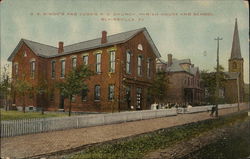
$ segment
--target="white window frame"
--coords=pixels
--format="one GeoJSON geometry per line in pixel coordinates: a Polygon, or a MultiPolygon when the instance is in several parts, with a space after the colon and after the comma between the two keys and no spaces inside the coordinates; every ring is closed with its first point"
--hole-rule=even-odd
{"type": "Polygon", "coordinates": [[[94,90],[94,100],[96,101],[100,101],[101,97],[101,86],[99,85],[95,85],[94,90]],[[99,93],[97,89],[97,88],[99,88],[99,93]]]}
{"type": "Polygon", "coordinates": [[[35,76],[36,65],[35,60],[31,60],[33,61],[30,61],[30,76],[33,80],[35,76]]]}
{"type": "Polygon", "coordinates": [[[51,61],[51,78],[55,78],[56,74],[56,61],[52,60],[54,61],[51,61]],[[54,64],[54,69],[53,67],[54,64]]]}
{"type": "Polygon", "coordinates": [[[126,53],[126,67],[125,65],[126,69],[126,72],[127,74],[131,74],[131,58],[132,54],[130,50],[127,50],[126,53]]]}
{"type": "Polygon", "coordinates": [[[151,70],[152,72],[151,67],[152,63],[151,65],[152,61],[149,57],[147,60],[147,77],[150,78],[151,78],[151,73],[152,75],[151,70]]]}
{"type": "Polygon", "coordinates": [[[110,84],[108,87],[108,100],[110,101],[114,100],[115,96],[115,85],[114,84],[110,84]]]}
{"type": "Polygon", "coordinates": [[[67,60],[63,59],[60,61],[61,69],[60,77],[63,78],[65,77],[66,69],[66,61],[67,60]],[[63,61],[64,63],[64,68],[63,65],[63,61]]]}
{"type": "Polygon", "coordinates": [[[109,52],[109,72],[114,73],[115,71],[115,67],[116,61],[115,63],[116,56],[116,52],[113,50],[109,52]]]}
{"type": "Polygon", "coordinates": [[[14,71],[15,75],[16,77],[18,75],[18,71],[19,67],[18,69],[18,63],[14,63],[14,67],[15,73],[14,71]]]}
{"type": "Polygon", "coordinates": [[[143,59],[142,55],[138,55],[137,60],[137,74],[138,76],[142,76],[142,63],[143,59]],[[139,62],[139,60],[140,60],[140,61],[139,62]]]}
{"type": "Polygon", "coordinates": [[[83,101],[87,101],[88,91],[88,89],[83,89],[81,93],[82,93],[81,96],[81,100],[83,101]],[[83,96],[83,92],[85,92],[86,90],[86,94],[87,95],[83,96]]]}
{"type": "Polygon", "coordinates": [[[78,57],[74,56],[71,58],[71,65],[72,69],[75,69],[77,66],[77,58],[78,57]]]}
{"type": "Polygon", "coordinates": [[[96,73],[100,74],[101,72],[101,53],[98,53],[94,56],[96,56],[96,70],[95,68],[96,72],[96,73]],[[98,57],[99,55],[99,59],[98,57]]]}
{"type": "Polygon", "coordinates": [[[82,56],[83,64],[84,65],[88,65],[88,55],[84,55],[82,56]],[[86,60],[86,61],[85,62],[85,60],[86,60]]]}

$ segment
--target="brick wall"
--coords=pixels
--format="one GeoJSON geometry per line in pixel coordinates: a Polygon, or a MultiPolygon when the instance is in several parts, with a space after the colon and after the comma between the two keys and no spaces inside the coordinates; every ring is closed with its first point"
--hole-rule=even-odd
{"type": "MultiPolygon", "coordinates": [[[[12,62],[12,76],[14,81],[17,80],[26,80],[31,86],[35,86],[41,78],[45,77],[45,71],[41,71],[47,69],[40,68],[43,66],[39,63],[43,63],[47,61],[46,60],[36,56],[30,48],[25,44],[24,43],[17,53],[12,62]],[[36,72],[35,70],[34,78],[31,77],[31,73],[30,63],[32,60],[35,61],[35,66],[36,72]],[[18,64],[18,74],[16,75],[14,70],[14,66],[17,62],[18,64]]],[[[26,106],[33,106],[38,104],[37,102],[37,98],[36,96],[32,97],[30,94],[26,94],[25,102],[26,106]]],[[[23,99],[17,94],[15,94],[15,101],[12,102],[16,104],[16,106],[22,106],[23,104],[23,99]]]]}
{"type": "MultiPolygon", "coordinates": [[[[147,88],[152,85],[155,73],[155,55],[143,33],[140,33],[125,43],[82,52],[77,52],[73,54],[64,55],[51,58],[44,58],[36,56],[24,43],[13,60],[13,64],[18,61],[19,74],[24,74],[30,75],[30,67],[29,63],[31,59],[36,60],[36,67],[34,79],[30,78],[30,76],[26,76],[25,79],[32,84],[35,85],[44,80],[48,83],[49,87],[55,86],[56,82],[65,79],[61,77],[61,60],[65,59],[65,70],[66,74],[72,70],[72,57],[77,57],[77,65],[83,64],[83,56],[88,55],[88,67],[95,72],[96,57],[96,53],[101,53],[101,73],[93,75],[86,82],[89,90],[86,101],[82,101],[81,95],[76,96],[75,100],[72,104],[72,111],[109,111],[128,110],[129,108],[125,99],[125,89],[127,85],[131,87],[131,105],[136,106],[137,98],[136,88],[142,88],[142,98],[141,100],[142,104],[141,108],[146,109],[150,108],[150,103],[147,102],[147,88]],[[115,73],[109,73],[109,50],[115,50],[115,73]],[[128,50],[132,51],[131,62],[131,74],[126,74],[126,51],[128,50]],[[112,101],[108,100],[108,85],[115,85],[115,99],[112,101]],[[101,94],[100,101],[94,101],[94,91],[95,85],[100,85],[101,89],[101,94]],[[137,57],[142,55],[142,76],[137,76],[137,57]],[[151,78],[147,77],[146,62],[149,57],[151,60],[151,78]],[[51,73],[52,68],[51,65],[52,61],[55,61],[55,78],[52,78],[51,73]],[[143,50],[138,49],[138,44],[142,45],[143,50]],[[25,49],[27,57],[22,56],[25,49]]],[[[59,110],[62,99],[61,98],[60,91],[55,88],[50,94],[36,96],[33,98],[25,97],[26,105],[41,106],[45,107],[48,110],[59,110]],[[52,101],[50,98],[52,93],[54,97],[52,101]]],[[[68,111],[69,100],[64,98],[64,109],[68,111]]],[[[21,99],[17,96],[16,101],[16,106],[22,105],[21,99]]],[[[22,79],[19,76],[18,79],[22,79]]]]}

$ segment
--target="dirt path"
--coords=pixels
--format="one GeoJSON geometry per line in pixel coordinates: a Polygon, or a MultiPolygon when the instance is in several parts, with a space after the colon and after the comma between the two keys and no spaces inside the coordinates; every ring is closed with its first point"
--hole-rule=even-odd
{"type": "Polygon", "coordinates": [[[206,145],[207,145],[224,136],[226,132],[225,133],[226,130],[222,128],[220,129],[218,129],[204,133],[189,140],[185,140],[177,143],[170,147],[165,149],[161,149],[150,153],[143,158],[147,159],[175,159],[183,157],[191,152],[198,150],[206,145]]]}
{"type": "Polygon", "coordinates": [[[150,153],[145,156],[144,159],[170,159],[193,158],[201,158],[200,154],[204,158],[216,158],[216,155],[219,154],[220,158],[227,158],[232,154],[231,158],[242,158],[237,155],[249,155],[249,151],[244,150],[244,147],[249,148],[249,120],[242,122],[238,122],[232,125],[231,124],[224,127],[219,128],[203,133],[198,136],[178,142],[171,146],[164,149],[160,149],[150,153]],[[240,151],[234,148],[240,146],[240,151]],[[212,149],[208,147],[213,145],[212,149]],[[216,143],[219,147],[214,146],[216,143]],[[226,148],[227,146],[231,149],[226,148]],[[237,141],[234,139],[237,138],[237,141]]]}
{"type": "MultiPolygon", "coordinates": [[[[202,112],[204,113],[188,114],[161,118],[146,120],[131,122],[109,125],[100,126],[68,130],[51,132],[35,134],[5,138],[1,138],[1,157],[12,157],[21,158],[34,156],[36,155],[49,153],[64,150],[78,147],[84,145],[96,143],[111,140],[130,136],[147,132],[153,131],[158,129],[170,127],[187,123],[195,122],[201,120],[205,120],[211,118],[207,112],[202,112]]],[[[219,115],[223,115],[235,112],[237,111],[237,107],[233,108],[220,110],[219,115]]],[[[247,105],[241,107],[241,109],[246,109],[247,105]]]]}

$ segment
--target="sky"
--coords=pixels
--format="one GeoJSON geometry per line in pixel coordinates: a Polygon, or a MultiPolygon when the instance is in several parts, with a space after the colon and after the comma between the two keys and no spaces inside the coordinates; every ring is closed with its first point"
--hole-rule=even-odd
{"type": "Polygon", "coordinates": [[[220,64],[228,71],[228,59],[230,58],[235,19],[237,17],[242,57],[244,58],[244,79],[245,83],[249,83],[249,41],[248,37],[249,19],[248,3],[241,0],[221,0],[217,1],[213,0],[176,0],[107,0],[103,1],[99,0],[10,0],[4,0],[0,2],[1,50],[1,66],[8,64],[7,59],[10,55],[17,45],[21,38],[27,39],[54,46],[57,46],[59,41],[63,41],[64,45],[68,45],[79,42],[101,37],[101,31],[106,30],[109,35],[140,28],[146,27],[157,48],[161,54],[163,59],[167,60],[167,54],[171,53],[174,58],[181,59],[190,58],[193,64],[201,70],[207,70],[212,71],[216,65],[216,57],[217,43],[214,39],[218,37],[224,38],[220,42],[220,64]],[[149,16],[145,15],[149,12],[149,16]]]}

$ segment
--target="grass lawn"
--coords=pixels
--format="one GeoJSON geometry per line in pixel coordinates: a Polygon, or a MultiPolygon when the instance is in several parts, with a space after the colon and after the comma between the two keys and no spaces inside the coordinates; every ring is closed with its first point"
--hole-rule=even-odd
{"type": "Polygon", "coordinates": [[[82,151],[65,156],[65,158],[76,159],[82,159],[86,158],[97,159],[115,159],[119,158],[128,159],[142,158],[149,152],[168,147],[175,143],[179,141],[183,141],[184,139],[188,139],[210,130],[232,124],[238,121],[243,121],[247,119],[247,113],[243,112],[245,113],[236,114],[224,117],[221,117],[217,119],[212,119],[198,122],[175,127],[166,129],[162,129],[148,134],[141,135],[134,137],[126,139],[120,140],[110,143],[106,143],[90,147],[83,150],[82,151]]]}
{"type": "Polygon", "coordinates": [[[0,112],[1,116],[1,120],[16,120],[20,119],[37,118],[43,118],[54,117],[58,117],[67,116],[68,114],[51,113],[46,114],[42,115],[41,112],[25,112],[25,113],[18,111],[9,111],[1,110],[0,112]]]}

